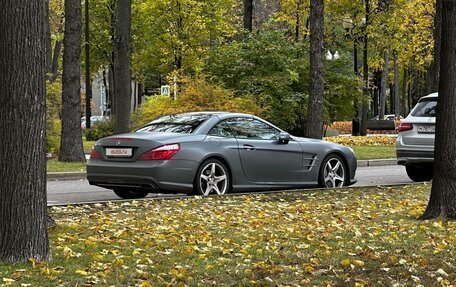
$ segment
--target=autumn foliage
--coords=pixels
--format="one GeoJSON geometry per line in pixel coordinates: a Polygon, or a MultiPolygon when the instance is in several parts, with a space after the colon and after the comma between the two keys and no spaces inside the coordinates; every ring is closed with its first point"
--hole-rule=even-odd
{"type": "Polygon", "coordinates": [[[248,96],[236,97],[231,91],[207,82],[202,78],[192,79],[187,77],[183,82],[183,88],[177,95],[176,99],[164,96],[155,96],[149,97],[145,103],[132,114],[132,127],[137,128],[158,117],[166,115],[184,112],[205,111],[219,111],[242,112],[254,114],[259,116],[265,111],[257,105],[253,98],[248,96]]]}
{"type": "Polygon", "coordinates": [[[329,137],[323,138],[328,141],[329,141],[348,146],[379,146],[392,145],[396,144],[397,137],[393,136],[383,135],[373,135],[371,136],[347,136],[329,137]]]}
{"type": "Polygon", "coordinates": [[[59,225],[50,230],[53,261],[42,263],[33,261],[19,266],[0,265],[0,285],[25,286],[272,286],[456,286],[456,222],[430,221],[416,221],[426,206],[430,185],[424,184],[405,187],[388,187],[348,189],[205,197],[189,197],[181,199],[153,200],[58,207],[49,208],[50,213],[59,225]]]}

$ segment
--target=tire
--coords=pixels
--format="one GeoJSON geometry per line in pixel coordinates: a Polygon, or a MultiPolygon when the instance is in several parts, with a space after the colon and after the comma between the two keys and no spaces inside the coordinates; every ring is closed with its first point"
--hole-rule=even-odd
{"type": "Polygon", "coordinates": [[[203,162],[198,169],[196,175],[194,183],[194,193],[197,195],[206,196],[211,194],[215,194],[220,195],[228,193],[231,184],[228,170],[224,163],[219,160],[215,159],[208,159],[203,162]]]}
{"type": "Polygon", "coordinates": [[[432,180],[433,176],[433,166],[431,165],[409,165],[405,166],[408,177],[415,182],[419,182],[428,181],[432,180]]]}
{"type": "Polygon", "coordinates": [[[137,189],[133,189],[115,188],[117,189],[113,189],[114,193],[118,196],[124,199],[137,199],[146,197],[149,192],[145,190],[137,189]]]}
{"type": "Polygon", "coordinates": [[[339,155],[335,154],[330,154],[324,159],[320,168],[319,176],[318,180],[319,184],[319,187],[326,187],[332,188],[341,187],[347,185],[348,179],[348,170],[342,159],[339,155]]]}

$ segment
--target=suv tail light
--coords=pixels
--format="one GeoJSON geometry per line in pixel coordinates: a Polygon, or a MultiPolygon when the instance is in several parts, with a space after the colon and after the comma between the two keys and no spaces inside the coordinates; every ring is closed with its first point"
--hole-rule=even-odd
{"type": "Polygon", "coordinates": [[[93,147],[90,154],[90,158],[93,159],[99,159],[101,158],[101,154],[94,148],[93,147]]]}
{"type": "Polygon", "coordinates": [[[398,127],[398,132],[402,132],[412,130],[413,128],[413,124],[409,123],[407,123],[401,122],[399,126],[398,127]]]}
{"type": "Polygon", "coordinates": [[[140,156],[138,160],[169,160],[176,154],[177,154],[180,149],[180,145],[178,144],[171,144],[169,145],[164,145],[145,152],[140,156]]]}

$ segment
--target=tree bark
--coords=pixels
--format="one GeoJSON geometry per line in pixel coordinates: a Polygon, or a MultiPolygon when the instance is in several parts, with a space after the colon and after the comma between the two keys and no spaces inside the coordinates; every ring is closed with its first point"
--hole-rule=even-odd
{"type": "Polygon", "coordinates": [[[81,97],[80,93],[81,85],[81,59],[82,9],[81,0],[65,0],[65,18],[64,41],[63,66],[62,87],[62,113],[61,142],[59,156],[59,161],[76,162],[85,162],[85,157],[83,149],[81,125],[80,123],[81,111],[81,97]]]}
{"type": "Polygon", "coordinates": [[[0,137],[2,141],[0,152],[0,262],[24,262],[31,258],[41,261],[50,260],[50,253],[47,229],[46,165],[45,146],[45,105],[46,93],[45,89],[46,67],[45,14],[45,2],[41,0],[20,1],[14,0],[4,0],[1,5],[0,14],[0,105],[2,109],[0,116],[0,137]]]}
{"type": "Polygon", "coordinates": [[[386,94],[388,79],[388,71],[389,63],[388,52],[384,50],[384,63],[382,72],[381,83],[381,90],[379,102],[379,112],[378,110],[379,119],[382,120],[384,119],[386,104],[386,94]]]}
{"type": "Polygon", "coordinates": [[[131,109],[131,83],[130,60],[130,42],[131,20],[131,0],[119,0],[117,7],[117,11],[115,33],[116,34],[114,46],[114,98],[115,102],[114,106],[115,120],[115,133],[124,133],[130,131],[129,125],[131,109]]]}
{"type": "Polygon", "coordinates": [[[306,132],[307,137],[320,139],[322,138],[323,118],[324,81],[324,61],[325,57],[324,44],[324,0],[312,0],[310,7],[310,66],[311,80],[308,104],[307,133],[306,132]]]}
{"type": "Polygon", "coordinates": [[[434,58],[428,70],[428,73],[426,79],[426,93],[428,94],[439,90],[439,73],[441,53],[442,37],[442,0],[436,0],[436,9],[434,19],[434,49],[433,53],[434,58]]]}
{"type": "Polygon", "coordinates": [[[244,9],[243,16],[243,23],[244,29],[250,32],[252,32],[253,28],[253,0],[243,0],[243,5],[244,9]]]}
{"type": "Polygon", "coordinates": [[[443,0],[442,27],[442,36],[441,59],[438,106],[436,116],[436,127],[433,177],[431,193],[428,205],[424,213],[420,218],[427,219],[440,217],[448,219],[456,219],[456,141],[454,140],[456,137],[456,107],[456,1],[452,0],[443,0]]]}

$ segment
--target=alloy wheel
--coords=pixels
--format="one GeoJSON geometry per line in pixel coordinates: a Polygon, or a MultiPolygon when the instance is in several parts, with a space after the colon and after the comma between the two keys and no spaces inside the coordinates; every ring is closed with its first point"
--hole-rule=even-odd
{"type": "Polygon", "coordinates": [[[338,157],[333,157],[328,160],[325,165],[324,170],[324,183],[326,187],[341,187],[344,185],[345,181],[345,169],[344,165],[338,157]]]}
{"type": "Polygon", "coordinates": [[[228,188],[228,177],[226,169],[218,163],[214,162],[210,162],[201,169],[199,183],[202,195],[208,195],[212,193],[220,195],[226,193],[228,188]]]}

